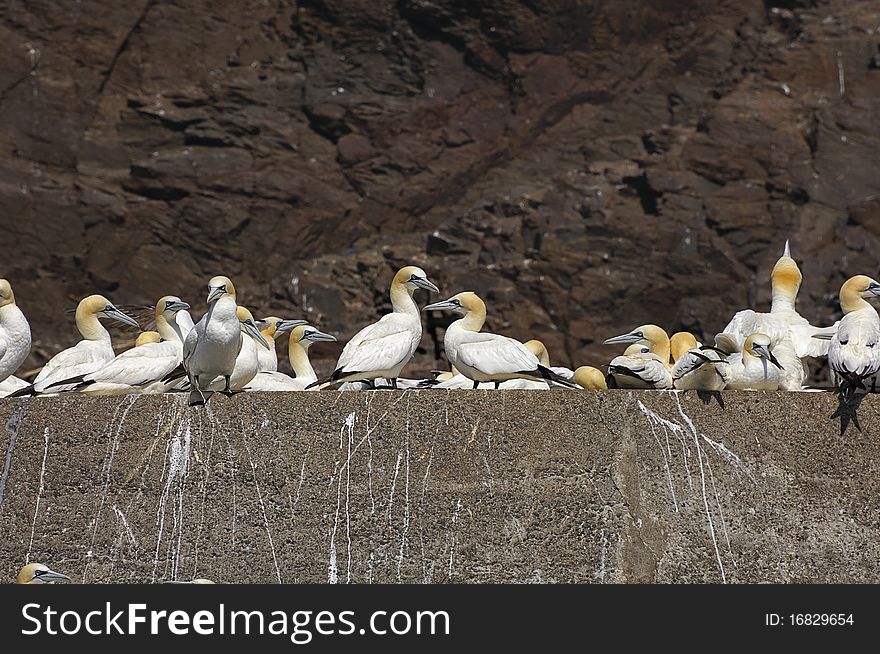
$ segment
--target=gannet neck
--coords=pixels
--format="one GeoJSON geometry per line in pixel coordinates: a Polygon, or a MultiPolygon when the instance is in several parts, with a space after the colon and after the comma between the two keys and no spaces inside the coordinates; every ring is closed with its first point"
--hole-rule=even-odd
{"type": "Polygon", "coordinates": [[[839,298],[842,311],[846,314],[856,311],[872,308],[869,302],[864,299],[864,297],[873,282],[872,278],[862,275],[857,275],[846,281],[841,288],[839,298]]]}
{"type": "Polygon", "coordinates": [[[75,316],[77,327],[83,339],[93,341],[110,341],[110,334],[98,319],[97,314],[110,304],[110,301],[100,295],[92,295],[81,300],[77,308],[75,316]]]}
{"type": "Polygon", "coordinates": [[[540,341],[536,339],[527,341],[524,345],[538,359],[541,365],[548,367],[550,366],[550,360],[548,351],[545,345],[540,341]]]}
{"type": "Polygon", "coordinates": [[[479,332],[484,326],[487,314],[486,306],[482,299],[476,294],[471,292],[462,293],[457,296],[460,300],[462,304],[462,308],[466,310],[464,317],[456,321],[463,329],[475,332],[479,332]]]}
{"type": "Polygon", "coordinates": [[[307,350],[310,345],[310,341],[294,341],[292,338],[289,343],[288,351],[290,362],[295,374],[296,378],[300,379],[317,378],[309,358],[307,350]]]}
{"type": "Polygon", "coordinates": [[[0,308],[9,305],[15,305],[15,297],[10,283],[5,279],[0,279],[0,308]]]}
{"type": "Polygon", "coordinates": [[[420,315],[418,307],[413,297],[414,289],[396,280],[392,282],[390,289],[390,297],[392,305],[392,309],[394,313],[403,314],[415,317],[420,320],[420,315]]]}
{"type": "Polygon", "coordinates": [[[696,338],[690,332],[676,332],[670,339],[670,348],[673,361],[677,361],[689,351],[698,347],[696,338]]]}
{"type": "Polygon", "coordinates": [[[797,296],[802,280],[802,275],[797,264],[787,253],[788,247],[786,253],[777,261],[771,274],[772,301],[771,306],[771,312],[776,312],[787,309],[794,309],[797,296]]]}

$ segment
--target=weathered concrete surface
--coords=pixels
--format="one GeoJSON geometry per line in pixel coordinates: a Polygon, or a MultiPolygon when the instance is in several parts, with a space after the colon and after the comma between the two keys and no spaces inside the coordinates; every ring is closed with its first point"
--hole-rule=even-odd
{"type": "Polygon", "coordinates": [[[205,577],[231,582],[719,582],[880,582],[880,445],[877,440],[880,403],[871,397],[859,409],[862,430],[839,435],[835,398],[827,394],[725,393],[725,409],[691,395],[662,393],[409,391],[362,393],[262,394],[213,399],[209,410],[186,408],[183,397],[51,398],[0,402],[0,455],[6,453],[0,490],[0,576],[9,580],[26,559],[48,562],[82,582],[130,582],[205,577]]]}

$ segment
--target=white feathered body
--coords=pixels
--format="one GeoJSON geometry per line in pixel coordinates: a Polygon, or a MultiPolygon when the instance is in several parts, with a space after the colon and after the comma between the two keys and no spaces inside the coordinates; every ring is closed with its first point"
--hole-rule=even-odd
{"type": "Polygon", "coordinates": [[[415,304],[411,299],[412,310],[388,313],[376,322],[365,327],[353,336],[343,349],[336,366],[337,370],[342,370],[340,377],[351,381],[384,378],[398,378],[402,370],[412,357],[421,339],[422,333],[421,319],[415,304]]]}
{"type": "Polygon", "coordinates": [[[831,369],[837,374],[844,377],[854,375],[865,379],[865,385],[870,387],[876,384],[873,377],[880,369],[880,318],[874,307],[869,306],[849,313],[842,318],[835,334],[829,342],[828,358],[831,369]]]}
{"type": "Polygon", "coordinates": [[[630,389],[647,389],[664,390],[673,388],[673,379],[668,366],[658,355],[651,353],[639,353],[615,357],[609,364],[609,372],[619,388],[630,389]],[[615,368],[623,369],[629,372],[614,372],[615,368]]]}
{"type": "Polygon", "coordinates": [[[183,351],[183,361],[189,375],[194,379],[201,378],[199,384],[205,389],[217,376],[232,375],[243,341],[241,330],[241,324],[236,314],[236,304],[233,298],[227,296],[215,301],[208,311],[186,336],[183,351]]]}
{"type": "Polygon", "coordinates": [[[15,372],[29,355],[31,348],[31,332],[27,319],[15,303],[0,307],[0,383],[15,372]]]}

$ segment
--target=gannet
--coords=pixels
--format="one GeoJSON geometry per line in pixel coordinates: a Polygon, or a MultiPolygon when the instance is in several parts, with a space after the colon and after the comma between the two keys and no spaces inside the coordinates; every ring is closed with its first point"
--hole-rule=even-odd
{"type": "Polygon", "coordinates": [[[877,311],[865,298],[880,296],[880,283],[864,275],[858,275],[847,280],[840,289],[839,300],[844,315],[835,332],[831,335],[828,356],[830,366],[839,379],[838,388],[843,395],[850,396],[859,391],[876,391],[876,377],[880,369],[880,318],[877,311]]]}
{"type": "Polygon", "coordinates": [[[786,240],[784,252],[775,265],[771,274],[772,301],[770,313],[759,313],[749,309],[738,312],[722,331],[734,338],[739,349],[743,348],[745,340],[750,334],[761,333],[770,337],[774,352],[783,367],[780,380],[780,389],[793,391],[802,390],[804,381],[808,375],[808,370],[802,359],[806,357],[820,357],[828,354],[828,342],[810,337],[823,329],[812,325],[797,312],[795,303],[802,280],[800,269],[790,254],[789,244],[786,240]]]}
{"type": "Polygon", "coordinates": [[[259,372],[273,372],[278,370],[278,362],[275,339],[277,334],[289,331],[298,326],[307,324],[306,320],[285,320],[275,317],[268,317],[257,321],[256,324],[269,348],[258,348],[259,372]]]}
{"type": "Polygon", "coordinates": [[[228,379],[224,376],[219,376],[207,385],[207,390],[233,393],[242,392],[258,373],[259,367],[259,349],[268,349],[269,345],[261,333],[250,311],[242,306],[238,306],[236,312],[240,325],[240,332],[241,346],[235,361],[232,373],[228,379]]]}
{"type": "Polygon", "coordinates": [[[111,302],[101,295],[91,295],[80,301],[76,311],[76,325],[83,338],[79,343],[58,353],[47,362],[36,378],[33,384],[10,395],[11,396],[49,392],[53,393],[73,389],[73,384],[64,383],[64,380],[80,377],[96,371],[115,357],[110,335],[98,319],[103,316],[138,328],[138,322],[115,307],[111,302]]]}
{"type": "Polygon", "coordinates": [[[591,390],[607,390],[608,386],[604,374],[598,369],[591,366],[582,366],[577,368],[574,372],[572,379],[577,385],[584,389],[591,390]]]}
{"type": "Polygon", "coordinates": [[[145,392],[150,393],[163,392],[168,389],[160,381],[181,363],[183,346],[180,329],[177,325],[175,319],[178,312],[187,310],[190,306],[175,296],[165,296],[158,301],[155,307],[155,318],[157,334],[161,337],[161,341],[142,344],[120,354],[96,371],[75,379],[64,380],[68,383],[77,382],[74,390],[93,395],[116,395],[145,392]]]}
{"type": "Polygon", "coordinates": [[[439,292],[438,288],[428,280],[424,271],[416,266],[408,266],[401,269],[394,277],[390,289],[392,312],[384,316],[377,322],[363,328],[346,344],[330,377],[322,382],[322,386],[340,382],[366,380],[373,384],[376,379],[383,378],[390,379],[392,387],[397,388],[397,380],[403,367],[409,362],[422,338],[422,325],[419,310],[412,296],[416,289],[423,289],[432,292],[439,292]]]}
{"type": "MultiPolygon", "coordinates": [[[[738,390],[778,390],[780,385],[782,366],[775,356],[771,338],[765,334],[758,333],[747,336],[740,357],[735,353],[728,358],[729,366],[729,376],[727,388],[738,390]]],[[[716,339],[719,345],[723,345],[725,334],[720,334],[716,339]]]]}
{"type": "Polygon", "coordinates": [[[243,342],[241,331],[242,327],[237,314],[235,287],[226,276],[215,276],[208,282],[208,311],[185,337],[183,351],[183,366],[189,378],[191,387],[190,404],[203,404],[208,398],[202,391],[217,377],[223,377],[225,381],[224,391],[230,392],[230,379],[243,342]]]}
{"type": "Polygon", "coordinates": [[[39,563],[32,563],[24,566],[17,575],[15,582],[17,584],[52,584],[62,581],[71,582],[70,578],[66,575],[52,570],[46,565],[39,563]]]}
{"type": "Polygon", "coordinates": [[[693,335],[686,332],[680,332],[673,335],[671,339],[671,352],[674,363],[671,371],[674,388],[682,390],[720,391],[725,388],[729,379],[729,363],[714,347],[701,347],[693,335]]]}
{"type": "MultiPolygon", "coordinates": [[[[307,324],[295,326],[291,332],[288,348],[289,358],[294,371],[295,378],[276,371],[260,371],[247,386],[246,391],[301,391],[312,385],[318,379],[308,357],[308,349],[313,342],[328,342],[337,340],[334,336],[322,332],[307,324]]],[[[286,326],[283,322],[280,330],[286,326]]]]}
{"type": "Polygon", "coordinates": [[[626,344],[647,347],[647,352],[631,347],[621,356],[616,357],[609,363],[609,373],[606,379],[609,388],[652,389],[672,389],[672,378],[670,370],[670,340],[666,331],[656,325],[648,324],[639,327],[625,334],[605,340],[604,344],[626,344]]]}
{"type": "Polygon", "coordinates": [[[134,347],[137,347],[148,344],[153,344],[161,342],[161,335],[156,331],[143,331],[136,339],[134,347]]]}
{"type": "Polygon", "coordinates": [[[481,331],[486,317],[485,303],[473,292],[462,292],[446,300],[426,306],[425,311],[451,311],[464,317],[453,322],[446,330],[444,336],[444,348],[450,364],[455,367],[477,387],[480,382],[493,382],[498,389],[500,382],[515,379],[540,380],[548,386],[553,383],[568,387],[573,385],[539,362],[536,356],[522,343],[512,338],[481,331]]]}
{"type": "MultiPolygon", "coordinates": [[[[31,331],[27,320],[17,305],[11,285],[6,279],[0,279],[0,385],[9,378],[21,365],[30,353],[31,345],[31,331]]],[[[24,380],[11,381],[7,386],[9,391],[18,390],[14,387],[24,380]]]]}

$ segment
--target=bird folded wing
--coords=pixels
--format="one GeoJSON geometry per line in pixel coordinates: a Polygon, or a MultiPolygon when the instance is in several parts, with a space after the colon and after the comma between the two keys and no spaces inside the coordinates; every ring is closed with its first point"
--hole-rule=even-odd
{"type": "Polygon", "coordinates": [[[822,328],[809,325],[798,325],[790,327],[790,333],[791,339],[798,357],[818,357],[827,356],[831,338],[833,338],[840,323],[839,321],[828,327],[822,328]]]}
{"type": "Polygon", "coordinates": [[[38,375],[34,382],[35,387],[41,390],[64,380],[91,373],[108,361],[106,347],[93,341],[80,341],[78,344],[55,355],[44,367],[38,375]]]}
{"type": "Polygon", "coordinates": [[[538,369],[539,363],[538,359],[520,342],[503,336],[491,334],[485,334],[480,338],[461,344],[458,349],[458,356],[463,363],[488,375],[534,371],[538,369]]]}
{"type": "Polygon", "coordinates": [[[180,361],[175,345],[169,342],[164,343],[146,344],[127,351],[119,355],[97,371],[86,376],[84,381],[90,381],[137,386],[160,380],[177,367],[180,361]]]}
{"type": "Polygon", "coordinates": [[[375,371],[388,370],[397,366],[403,361],[411,357],[417,345],[410,330],[402,330],[397,326],[380,321],[367,327],[356,335],[357,340],[353,339],[347,344],[339,358],[337,369],[350,372],[375,371]]]}

